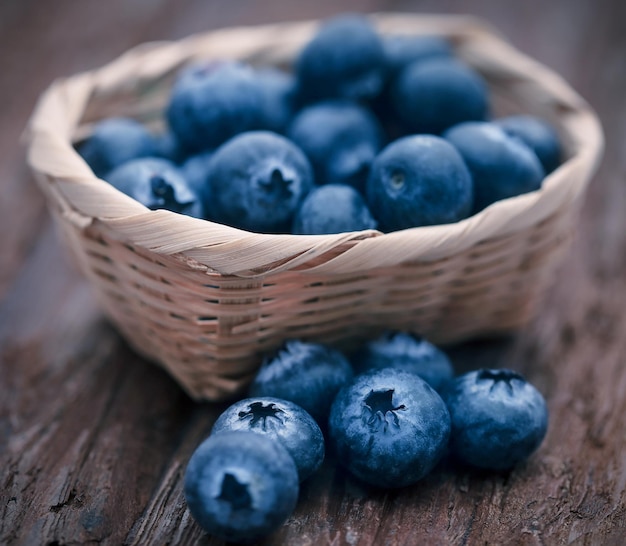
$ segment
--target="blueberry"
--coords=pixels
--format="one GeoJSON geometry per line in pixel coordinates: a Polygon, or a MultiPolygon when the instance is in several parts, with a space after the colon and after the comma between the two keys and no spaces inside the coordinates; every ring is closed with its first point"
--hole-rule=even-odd
{"type": "Polygon", "coordinates": [[[293,234],[330,234],[371,229],[375,229],[377,225],[368,208],[361,194],[351,186],[340,184],[329,184],[314,189],[305,199],[295,216],[293,234]]]}
{"type": "Polygon", "coordinates": [[[237,542],[252,542],[263,538],[283,524],[295,508],[299,491],[298,476],[294,461],[282,444],[260,434],[241,431],[226,431],[209,437],[194,452],[187,466],[184,485],[184,493],[190,512],[204,530],[223,540],[237,542]]]}
{"type": "Polygon", "coordinates": [[[383,144],[382,130],[377,120],[369,110],[352,102],[343,100],[329,100],[312,105],[300,111],[288,129],[288,137],[303,150],[312,164],[318,184],[333,183],[350,184],[362,192],[372,162],[383,144]]]}
{"type": "Polygon", "coordinates": [[[332,405],[329,423],[329,436],[341,464],[360,480],[375,486],[390,488],[404,487],[416,482],[429,473],[445,452],[450,432],[450,416],[442,399],[428,384],[415,374],[391,368],[387,368],[359,375],[352,385],[341,390],[332,405]]]}
{"type": "Polygon", "coordinates": [[[199,218],[204,217],[201,202],[197,194],[190,186],[180,171],[173,163],[161,158],[142,158],[130,161],[118,167],[107,176],[107,181],[114,187],[133,198],[152,210],[165,209],[199,218]]]}
{"type": "Polygon", "coordinates": [[[450,42],[443,37],[427,35],[423,36],[409,35],[387,35],[382,37],[385,59],[385,84],[380,96],[372,103],[372,109],[384,124],[388,134],[406,134],[402,129],[402,120],[397,118],[391,90],[393,82],[401,71],[412,63],[441,58],[453,58],[453,52],[450,42]]]}
{"type": "Polygon", "coordinates": [[[432,35],[425,35],[421,36],[413,35],[387,35],[382,38],[385,57],[386,74],[390,77],[394,76],[407,66],[415,62],[440,58],[450,59],[454,54],[450,42],[444,37],[432,35]]]}
{"type": "Polygon", "coordinates": [[[486,119],[489,103],[488,88],[483,78],[470,67],[454,59],[433,59],[426,61],[418,61],[409,65],[400,72],[391,85],[391,93],[397,117],[402,121],[409,132],[439,134],[448,128],[464,121],[480,121],[486,119]]]}
{"type": "Polygon", "coordinates": [[[324,345],[296,340],[288,340],[277,353],[265,359],[262,366],[250,387],[250,396],[268,396],[289,400],[300,406],[306,411],[319,423],[325,423],[333,400],[339,389],[350,382],[353,377],[353,371],[346,357],[337,350],[324,345]]]}
{"type": "Polygon", "coordinates": [[[390,331],[367,343],[358,351],[353,360],[355,369],[362,372],[390,367],[416,374],[428,383],[431,387],[440,392],[453,377],[454,373],[452,365],[446,354],[440,349],[426,340],[404,332],[390,331]]]}
{"type": "Polygon", "coordinates": [[[381,91],[384,80],[384,52],[380,38],[368,19],[363,16],[354,14],[345,14],[332,18],[324,23],[313,38],[301,51],[296,63],[295,69],[298,80],[301,98],[308,102],[330,98],[343,98],[357,100],[373,98],[381,91]]]}
{"type": "Polygon", "coordinates": [[[495,120],[495,123],[503,129],[508,134],[521,140],[535,152],[547,174],[551,172],[559,166],[561,159],[561,147],[558,135],[553,127],[547,122],[534,116],[528,115],[516,115],[495,120]]]}
{"type": "Polygon", "coordinates": [[[391,143],[378,155],[372,166],[366,190],[367,201],[374,216],[378,221],[382,230],[391,231],[414,227],[455,222],[468,216],[472,208],[473,192],[472,179],[462,157],[454,147],[439,137],[427,135],[418,135],[401,138],[391,143]]]}
{"type": "Polygon", "coordinates": [[[325,449],[323,434],[315,421],[304,409],[290,401],[269,397],[257,397],[240,400],[228,408],[219,416],[212,429],[212,434],[230,430],[240,430],[256,432],[281,443],[287,450],[296,464],[300,481],[310,476],[319,468],[323,461],[325,449]]]}
{"type": "Polygon", "coordinates": [[[451,451],[459,460],[474,466],[487,469],[502,470],[508,469],[529,457],[540,445],[547,431],[548,419],[547,407],[543,396],[518,373],[505,369],[480,369],[458,377],[444,396],[450,412],[452,424],[451,451]]]}
{"type": "Polygon", "coordinates": [[[210,200],[208,177],[209,165],[213,152],[208,151],[190,156],[179,168],[190,186],[200,197],[204,204],[210,200]]]}
{"type": "Polygon", "coordinates": [[[205,204],[207,215],[215,221],[251,231],[262,232],[290,232],[295,213],[313,185],[312,169],[306,157],[300,149],[286,138],[268,131],[253,131],[236,136],[217,149],[208,164],[208,193],[211,197],[205,204]]]}
{"type": "Polygon", "coordinates": [[[176,164],[181,164],[188,158],[189,153],[171,130],[166,131],[154,136],[155,144],[155,156],[168,160],[176,164]]]}
{"type": "Polygon", "coordinates": [[[480,211],[495,201],[534,191],[540,188],[544,175],[544,171],[539,160],[532,150],[521,141],[506,134],[502,128],[490,122],[467,122],[451,128],[443,136],[455,146],[463,157],[472,175],[474,183],[474,212],[480,211]]]}
{"type": "Polygon", "coordinates": [[[255,76],[256,81],[261,91],[262,99],[261,117],[260,128],[282,134],[285,133],[290,122],[294,115],[295,109],[296,79],[293,75],[274,68],[264,68],[256,71],[255,76]]]}
{"type": "Polygon", "coordinates": [[[105,177],[110,171],[128,161],[133,159],[155,155],[157,151],[154,139],[143,125],[133,119],[123,118],[109,118],[96,124],[90,137],[77,147],[79,153],[92,169],[95,175],[101,178],[105,177]]]}
{"type": "Polygon", "coordinates": [[[192,152],[198,152],[215,148],[230,138],[239,133],[260,128],[263,97],[254,77],[254,71],[248,66],[232,62],[221,63],[204,63],[191,66],[182,72],[174,85],[166,113],[170,127],[182,144],[192,152]]]}

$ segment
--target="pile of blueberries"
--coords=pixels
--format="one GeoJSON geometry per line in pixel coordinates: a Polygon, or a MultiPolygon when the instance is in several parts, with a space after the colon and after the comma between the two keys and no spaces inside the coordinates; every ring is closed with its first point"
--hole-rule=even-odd
{"type": "Polygon", "coordinates": [[[219,416],[210,435],[191,456],[185,476],[185,496],[192,515],[207,532],[228,541],[242,542],[260,539],[282,525],[294,509],[298,499],[299,483],[313,475],[325,459],[325,437],[339,464],[360,481],[377,488],[398,488],[413,485],[429,473],[442,458],[483,469],[508,470],[531,455],[541,443],[547,431],[548,413],[544,397],[518,373],[505,369],[480,369],[456,377],[446,353],[425,340],[404,332],[386,332],[348,357],[336,349],[320,344],[291,339],[265,360],[249,389],[249,397],[236,402],[219,416]]]}
{"type": "Polygon", "coordinates": [[[559,165],[562,154],[559,139],[553,127],[541,118],[523,114],[495,119],[490,116],[490,89],[481,75],[456,57],[450,42],[440,36],[379,35],[365,16],[343,14],[325,22],[299,53],[290,72],[231,61],[199,62],[182,69],[173,86],[166,110],[166,132],[152,135],[141,123],[127,118],[112,118],[96,123],[92,135],[77,148],[95,174],[151,209],[166,209],[251,231],[267,233],[321,234],[377,229],[386,232],[415,227],[456,222],[476,213],[496,201],[539,189],[545,176],[559,165]]]}

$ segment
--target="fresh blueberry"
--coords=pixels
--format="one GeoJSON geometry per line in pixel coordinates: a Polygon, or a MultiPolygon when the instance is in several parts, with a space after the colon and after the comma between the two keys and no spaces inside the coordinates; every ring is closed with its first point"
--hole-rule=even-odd
{"type": "Polygon", "coordinates": [[[508,134],[518,138],[533,150],[541,162],[546,174],[550,173],[559,166],[561,159],[561,147],[559,138],[555,129],[547,122],[534,116],[528,115],[516,115],[498,119],[493,121],[499,126],[508,134]]]}
{"type": "Polygon", "coordinates": [[[399,139],[391,143],[378,155],[373,164],[368,181],[366,195],[370,209],[384,231],[391,231],[414,227],[455,222],[468,216],[472,207],[473,189],[471,176],[461,156],[453,146],[439,137],[428,135],[416,135],[399,139]]]}
{"type": "Polygon", "coordinates": [[[256,71],[255,77],[257,84],[260,88],[262,97],[262,104],[260,128],[282,134],[285,133],[290,122],[294,115],[295,109],[296,79],[293,75],[275,68],[263,68],[256,71]]]}
{"type": "Polygon", "coordinates": [[[535,153],[519,139],[507,135],[501,127],[489,122],[467,122],[452,128],[444,133],[444,137],[455,146],[463,157],[472,175],[474,183],[474,213],[482,210],[493,202],[533,191],[540,188],[544,175],[544,170],[535,153]]]}
{"type": "Polygon", "coordinates": [[[313,175],[308,159],[298,147],[286,138],[268,131],[253,131],[236,136],[216,150],[208,165],[208,193],[211,197],[205,204],[207,215],[218,222],[255,232],[290,232],[294,216],[302,201],[313,186],[313,175]]]}
{"type": "Polygon", "coordinates": [[[189,153],[170,129],[166,131],[154,136],[155,144],[155,156],[168,160],[176,164],[181,164],[188,158],[189,153]]]}
{"type": "Polygon", "coordinates": [[[310,476],[319,468],[323,461],[325,449],[323,434],[315,421],[304,409],[290,401],[269,397],[258,397],[240,400],[228,408],[219,416],[212,429],[212,434],[220,433],[229,430],[240,430],[256,432],[279,442],[286,448],[296,464],[300,481],[310,476]]]}
{"type": "Polygon", "coordinates": [[[156,155],[156,149],[155,140],[143,125],[133,119],[125,118],[109,118],[96,124],[90,137],[78,146],[78,151],[83,158],[91,168],[96,176],[103,178],[113,169],[133,159],[156,155]]]}
{"type": "Polygon", "coordinates": [[[197,194],[190,186],[181,172],[173,163],[161,158],[142,158],[127,162],[112,171],[107,177],[107,181],[114,187],[133,198],[152,210],[165,209],[199,218],[203,218],[203,211],[201,202],[197,194]]]}
{"type": "Polygon", "coordinates": [[[496,470],[505,470],[526,459],[538,448],[546,434],[548,422],[548,413],[546,403],[542,395],[518,373],[505,369],[481,369],[458,377],[451,385],[449,391],[443,394],[451,414],[452,430],[450,446],[452,452],[459,460],[477,467],[496,470]]]}
{"type": "Polygon", "coordinates": [[[204,204],[210,200],[208,177],[209,165],[213,152],[208,151],[190,156],[179,168],[190,186],[201,199],[204,204]]]}
{"type": "Polygon", "coordinates": [[[360,191],[364,189],[371,163],[382,146],[383,142],[382,130],[377,120],[369,110],[352,102],[343,100],[329,100],[309,106],[300,111],[288,129],[288,137],[299,146],[311,161],[318,184],[333,183],[350,184],[360,191]]]}
{"type": "Polygon", "coordinates": [[[385,84],[381,93],[372,103],[372,109],[385,126],[387,134],[394,135],[407,134],[402,131],[402,120],[397,119],[391,90],[392,83],[400,72],[410,64],[441,58],[453,58],[453,51],[450,43],[445,37],[426,35],[422,36],[410,35],[386,35],[382,37],[385,58],[385,84]]]}
{"type": "Polygon", "coordinates": [[[488,88],[483,78],[470,67],[454,59],[433,59],[426,61],[419,61],[412,63],[402,70],[391,84],[391,93],[397,117],[403,122],[407,130],[412,133],[426,133],[439,134],[451,126],[467,121],[482,121],[487,117],[489,100],[488,88]]]}
{"type": "Polygon", "coordinates": [[[331,98],[343,98],[357,100],[373,98],[381,91],[384,80],[384,53],[381,39],[367,18],[354,14],[345,14],[332,18],[324,23],[313,38],[301,51],[296,63],[295,69],[298,80],[301,98],[307,102],[331,98]]]}
{"type": "Polygon", "coordinates": [[[452,365],[446,354],[440,349],[426,340],[405,332],[388,331],[377,338],[365,344],[356,354],[353,360],[355,370],[362,372],[390,367],[416,374],[428,383],[433,389],[440,392],[453,377],[454,373],[452,365]]]}
{"type": "Polygon", "coordinates": [[[328,184],[314,189],[305,199],[295,216],[293,234],[330,234],[371,229],[375,229],[378,223],[372,216],[361,194],[351,186],[340,184],[328,184]]]}
{"type": "Polygon", "coordinates": [[[194,64],[182,72],[174,85],[166,113],[170,127],[182,144],[192,152],[198,152],[215,148],[238,133],[260,128],[263,99],[260,88],[256,83],[253,70],[248,66],[232,62],[194,64]]]}
{"type": "Polygon", "coordinates": [[[250,396],[268,396],[289,400],[300,406],[306,411],[319,423],[325,423],[333,400],[339,390],[353,379],[353,371],[347,359],[341,352],[324,345],[296,340],[288,340],[276,354],[266,359],[250,387],[250,396]]]}
{"type": "Polygon", "coordinates": [[[415,62],[440,58],[450,59],[454,54],[450,42],[444,37],[432,35],[425,35],[421,36],[413,35],[387,35],[382,38],[385,57],[386,72],[389,77],[393,77],[410,64],[415,62]]]}
{"type": "Polygon", "coordinates": [[[295,508],[299,491],[298,475],[295,463],[283,445],[263,435],[245,431],[226,431],[209,437],[194,452],[187,466],[184,485],[184,493],[191,514],[204,530],[223,540],[237,542],[253,542],[265,537],[283,524],[295,508]]]}
{"type": "Polygon", "coordinates": [[[418,481],[431,471],[446,450],[450,431],[450,416],[442,399],[428,384],[415,374],[391,368],[386,368],[358,376],[352,385],[341,390],[333,403],[329,421],[329,435],[340,462],[354,475],[365,482],[375,486],[390,488],[404,487],[418,481]]]}

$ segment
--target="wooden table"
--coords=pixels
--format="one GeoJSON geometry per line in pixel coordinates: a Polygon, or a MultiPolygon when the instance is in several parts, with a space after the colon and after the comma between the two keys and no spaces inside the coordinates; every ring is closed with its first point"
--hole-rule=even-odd
{"type": "Polygon", "coordinates": [[[488,19],[522,50],[560,72],[599,112],[607,135],[606,159],[588,194],[576,240],[533,322],[514,336],[496,341],[469,343],[451,352],[459,370],[481,365],[512,367],[522,371],[547,397],[552,420],[545,444],[527,463],[506,474],[477,473],[443,466],[417,486],[386,493],[367,491],[328,461],[317,476],[304,484],[295,514],[266,544],[375,544],[626,544],[626,365],[626,102],[626,35],[623,31],[626,4],[617,0],[578,0],[507,2],[473,0],[425,1],[357,0],[303,2],[239,0],[81,1],[4,0],[0,5],[0,106],[0,466],[0,544],[22,545],[127,544],[221,544],[203,533],[187,512],[180,486],[185,464],[223,406],[193,403],[164,372],[135,355],[103,317],[86,282],[65,258],[41,197],[26,168],[18,138],[39,94],[53,78],[101,65],[137,43],[154,39],[171,39],[215,27],[327,16],[341,10],[394,10],[471,13],[488,19]]]}

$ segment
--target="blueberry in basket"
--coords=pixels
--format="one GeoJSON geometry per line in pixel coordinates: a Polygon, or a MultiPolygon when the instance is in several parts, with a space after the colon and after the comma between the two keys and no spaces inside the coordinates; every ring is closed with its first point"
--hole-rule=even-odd
{"type": "Polygon", "coordinates": [[[396,140],[387,146],[375,159],[367,182],[366,199],[375,218],[379,221],[380,227],[383,231],[393,231],[413,227],[452,223],[467,217],[471,213],[473,202],[473,185],[470,173],[463,159],[455,147],[440,137],[429,135],[415,135],[396,140]]]}
{"type": "Polygon", "coordinates": [[[316,103],[301,110],[291,122],[287,136],[302,149],[312,163],[317,184],[336,183],[350,184],[360,191],[364,189],[371,164],[383,144],[383,133],[377,118],[366,108],[348,100],[329,100],[316,103]]]}
{"type": "Polygon", "coordinates": [[[96,176],[103,178],[113,169],[132,159],[157,155],[157,145],[155,139],[142,124],[135,120],[128,118],[117,117],[106,119],[96,123],[90,136],[77,147],[79,153],[91,168],[96,176]]]}
{"type": "Polygon", "coordinates": [[[299,95],[302,103],[331,98],[342,98],[356,100],[364,100],[373,98],[379,94],[384,82],[384,51],[380,37],[370,22],[366,17],[355,14],[344,14],[328,20],[321,26],[314,37],[304,46],[295,62],[295,72],[299,82],[299,95]]]}
{"type": "Polygon", "coordinates": [[[190,153],[170,129],[168,129],[154,135],[155,149],[154,156],[166,159],[178,165],[183,164],[188,158],[190,153]]]}
{"type": "Polygon", "coordinates": [[[393,35],[382,35],[382,40],[385,58],[385,83],[380,96],[376,97],[372,104],[372,108],[379,117],[389,134],[401,133],[402,120],[397,118],[391,90],[392,84],[400,73],[410,64],[436,59],[454,59],[454,53],[450,42],[445,37],[430,35],[411,35],[395,34],[393,35]]]}
{"type": "Polygon", "coordinates": [[[194,518],[204,530],[225,541],[250,543],[265,537],[283,524],[295,508],[299,492],[298,472],[295,463],[282,444],[263,435],[247,431],[225,431],[208,437],[194,452],[187,465],[184,482],[184,494],[190,511],[194,518]]]}
{"type": "Polygon", "coordinates": [[[424,339],[406,332],[396,331],[387,331],[380,336],[365,343],[352,359],[354,369],[359,372],[363,372],[390,367],[416,374],[429,384],[436,391],[441,392],[449,382],[453,379],[454,371],[449,358],[441,349],[424,339]]]}
{"type": "Polygon", "coordinates": [[[263,98],[261,88],[256,82],[254,70],[250,67],[241,63],[223,61],[199,63],[190,66],[181,71],[173,87],[166,113],[167,120],[171,129],[185,148],[194,153],[215,148],[230,138],[242,132],[260,128],[262,118],[263,98]]]}
{"type": "Polygon", "coordinates": [[[466,121],[481,121],[487,118],[489,107],[489,91],[486,82],[477,72],[467,65],[455,59],[435,58],[425,61],[417,61],[410,64],[400,71],[391,84],[390,92],[397,118],[402,122],[409,133],[419,133],[440,134],[451,126],[466,121]]]}
{"type": "Polygon", "coordinates": [[[560,164],[562,152],[559,138],[554,128],[546,121],[535,116],[518,114],[497,119],[493,121],[499,126],[509,135],[518,138],[534,151],[541,163],[546,174],[550,173],[560,164]]]}
{"type": "Polygon", "coordinates": [[[203,218],[203,210],[201,201],[197,193],[189,184],[178,168],[172,163],[162,158],[140,158],[125,163],[113,170],[107,177],[107,181],[113,186],[136,200],[152,210],[165,209],[199,218],[203,218]]]}
{"type": "Polygon", "coordinates": [[[180,166],[180,170],[190,186],[201,198],[202,202],[207,202],[210,198],[208,194],[209,185],[208,181],[208,177],[210,160],[213,155],[214,151],[207,151],[189,156],[180,166]]]}
{"type": "Polygon", "coordinates": [[[545,173],[537,155],[520,139],[510,136],[499,126],[490,122],[466,122],[453,127],[444,133],[444,137],[453,144],[463,157],[472,175],[474,183],[474,212],[478,212],[494,202],[540,189],[545,173]]]}
{"type": "Polygon", "coordinates": [[[444,37],[432,35],[409,35],[397,34],[382,37],[383,46],[385,58],[385,73],[387,78],[391,79],[409,65],[416,62],[442,58],[449,59],[454,57],[454,53],[450,42],[444,37]]]}
{"type": "Polygon", "coordinates": [[[323,461],[325,452],[325,446],[322,432],[316,422],[304,409],[290,401],[269,397],[257,397],[244,399],[234,403],[219,416],[212,429],[212,434],[217,434],[226,431],[238,430],[249,431],[264,435],[273,440],[280,442],[286,449],[292,457],[296,465],[300,482],[309,477],[319,468],[323,461]]]}
{"type": "Polygon", "coordinates": [[[205,212],[212,220],[250,231],[267,233],[290,232],[294,216],[301,203],[313,186],[313,176],[310,164],[303,152],[294,144],[284,137],[270,131],[252,131],[235,136],[217,149],[209,161],[207,177],[207,193],[210,197],[205,203],[205,212]]]}
{"type": "Polygon", "coordinates": [[[352,187],[344,184],[328,184],[316,188],[307,196],[296,214],[292,231],[295,234],[328,234],[375,229],[377,224],[360,193],[352,187]]]}
{"type": "Polygon", "coordinates": [[[340,463],[355,476],[366,483],[379,487],[396,488],[408,486],[420,480],[430,472],[446,451],[450,432],[450,416],[442,399],[427,383],[415,374],[391,368],[385,368],[359,375],[353,384],[341,390],[332,405],[329,421],[329,436],[340,463]]]}
{"type": "Polygon", "coordinates": [[[295,77],[290,73],[274,68],[269,67],[256,69],[255,76],[256,82],[260,89],[262,99],[260,128],[282,134],[286,132],[288,126],[295,113],[297,84],[295,77]]]}
{"type": "Polygon", "coordinates": [[[327,421],[329,410],[335,396],[340,389],[352,381],[354,375],[351,365],[345,356],[337,350],[325,345],[292,339],[285,342],[284,346],[274,354],[266,358],[251,385],[249,391],[251,396],[258,397],[268,396],[289,400],[303,408],[321,425],[327,421]]]}
{"type": "Polygon", "coordinates": [[[516,372],[506,369],[482,369],[459,376],[443,395],[450,412],[452,427],[450,444],[452,453],[463,462],[476,467],[494,470],[506,470],[526,459],[538,448],[546,434],[548,423],[548,412],[545,400],[539,391],[516,372]]]}

